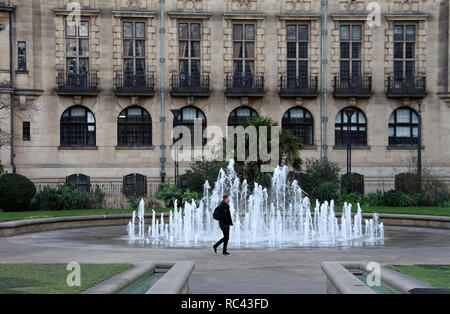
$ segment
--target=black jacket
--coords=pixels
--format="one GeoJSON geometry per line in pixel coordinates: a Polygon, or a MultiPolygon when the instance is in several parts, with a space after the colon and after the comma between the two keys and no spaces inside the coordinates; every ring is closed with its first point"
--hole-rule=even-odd
{"type": "Polygon", "coordinates": [[[228,226],[233,226],[233,223],[230,211],[230,206],[224,201],[222,201],[218,208],[220,213],[220,218],[219,223],[228,226]]]}

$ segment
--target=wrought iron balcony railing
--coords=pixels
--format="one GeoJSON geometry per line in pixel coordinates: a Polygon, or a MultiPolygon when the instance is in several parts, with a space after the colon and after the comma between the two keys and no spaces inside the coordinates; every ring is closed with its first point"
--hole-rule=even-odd
{"type": "Polygon", "coordinates": [[[293,98],[301,97],[302,98],[312,98],[316,97],[320,94],[318,86],[318,76],[304,77],[298,77],[282,76],[280,80],[280,97],[293,98]]]}
{"type": "Polygon", "coordinates": [[[372,77],[367,75],[361,76],[346,77],[336,76],[334,78],[334,97],[341,98],[348,98],[352,97],[359,98],[368,98],[372,96],[372,77]]]}
{"type": "Polygon", "coordinates": [[[388,77],[387,82],[387,96],[393,98],[411,98],[420,99],[426,97],[427,93],[426,88],[426,77],[423,73],[423,75],[412,76],[408,77],[399,77],[401,78],[393,77],[388,77]]]}
{"type": "Polygon", "coordinates": [[[188,97],[192,96],[201,97],[208,97],[210,94],[210,79],[209,75],[199,75],[177,74],[173,74],[171,78],[171,95],[175,97],[188,97]]]}
{"type": "Polygon", "coordinates": [[[57,81],[57,93],[60,95],[75,95],[73,96],[82,95],[97,95],[99,91],[98,90],[98,84],[99,80],[96,72],[77,73],[69,72],[58,72],[57,81]]]}
{"type": "Polygon", "coordinates": [[[114,91],[115,95],[120,96],[145,96],[150,97],[155,95],[155,81],[153,73],[124,73],[116,72],[114,80],[114,91]]]}
{"type": "Polygon", "coordinates": [[[264,97],[264,85],[265,87],[264,75],[253,75],[233,74],[229,74],[226,79],[226,96],[231,97],[264,97]]]}

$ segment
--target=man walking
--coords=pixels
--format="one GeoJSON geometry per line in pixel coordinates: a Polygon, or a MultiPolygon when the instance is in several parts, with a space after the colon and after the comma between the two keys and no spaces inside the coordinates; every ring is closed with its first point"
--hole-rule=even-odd
{"type": "Polygon", "coordinates": [[[219,225],[223,233],[224,237],[217,243],[213,246],[213,250],[215,254],[217,254],[217,250],[220,245],[223,244],[223,256],[232,256],[227,250],[229,240],[229,236],[230,228],[233,224],[231,216],[229,202],[230,204],[230,194],[224,195],[222,203],[217,207],[214,213],[214,218],[219,221],[219,225]]]}

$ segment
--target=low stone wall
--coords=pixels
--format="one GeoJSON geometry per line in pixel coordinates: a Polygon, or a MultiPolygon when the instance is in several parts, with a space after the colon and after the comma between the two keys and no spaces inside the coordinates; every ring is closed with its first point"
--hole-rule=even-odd
{"type": "MultiPolygon", "coordinates": [[[[370,271],[367,267],[369,263],[365,262],[324,262],[321,266],[327,278],[327,294],[375,294],[375,292],[352,274],[349,270],[358,270],[370,273],[370,271]]],[[[381,267],[381,280],[397,290],[401,293],[406,294],[410,294],[417,290],[431,290],[435,291],[438,290],[428,284],[385,267],[381,267]]]]}
{"type": "Polygon", "coordinates": [[[148,262],[140,264],[136,265],[131,269],[113,277],[92,288],[87,290],[82,294],[114,294],[119,292],[133,284],[140,279],[154,272],[158,269],[169,270],[146,294],[189,294],[189,280],[191,275],[195,268],[194,262],[166,262],[164,263],[148,262]]]}
{"type": "MultiPolygon", "coordinates": [[[[131,214],[123,215],[107,215],[87,216],[65,217],[51,218],[33,219],[0,223],[0,237],[10,237],[23,234],[49,231],[56,230],[80,228],[110,226],[126,226],[131,219],[131,214]]],[[[450,217],[432,216],[404,215],[384,214],[379,214],[380,220],[387,226],[416,227],[421,228],[450,229],[450,217]]],[[[146,214],[146,224],[151,224],[152,218],[150,214],[146,214]]],[[[373,214],[364,214],[363,217],[368,219],[372,218],[373,214]]],[[[168,222],[169,214],[164,214],[165,222],[168,222]]],[[[157,214],[159,220],[162,214],[157,214]]]]}

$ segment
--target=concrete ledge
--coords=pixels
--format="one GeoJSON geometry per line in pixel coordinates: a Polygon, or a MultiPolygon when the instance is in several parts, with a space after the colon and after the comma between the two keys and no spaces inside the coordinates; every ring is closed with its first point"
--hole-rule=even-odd
{"type": "Polygon", "coordinates": [[[167,262],[163,263],[147,262],[137,265],[131,269],[109,279],[94,287],[83,292],[83,294],[115,294],[133,284],[140,279],[154,272],[158,269],[170,269],[146,294],[189,294],[189,279],[196,265],[192,262],[167,262]]]}
{"type": "MultiPolygon", "coordinates": [[[[79,228],[115,226],[126,226],[133,216],[130,214],[123,214],[121,215],[103,215],[81,216],[64,217],[48,218],[32,219],[16,221],[0,223],[0,237],[10,237],[23,234],[59,230],[79,228]]],[[[445,229],[450,230],[450,217],[434,216],[404,215],[386,214],[379,214],[380,220],[387,226],[413,227],[424,228],[445,229]]],[[[152,222],[152,215],[147,212],[146,219],[146,225],[152,222]]],[[[363,218],[372,218],[373,214],[363,214],[363,218]]],[[[169,215],[167,212],[164,216],[166,222],[168,221],[169,215]]],[[[157,213],[157,218],[160,219],[161,215],[157,213]]],[[[342,216],[338,212],[337,217],[342,216]]]]}
{"type": "MultiPolygon", "coordinates": [[[[327,290],[328,294],[375,294],[375,292],[353,275],[349,270],[358,270],[369,273],[372,271],[368,269],[369,262],[324,262],[321,266],[327,277],[327,290]]],[[[410,294],[413,289],[436,289],[428,284],[385,267],[381,266],[381,280],[385,283],[404,294],[410,294]]]]}

